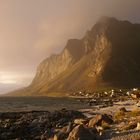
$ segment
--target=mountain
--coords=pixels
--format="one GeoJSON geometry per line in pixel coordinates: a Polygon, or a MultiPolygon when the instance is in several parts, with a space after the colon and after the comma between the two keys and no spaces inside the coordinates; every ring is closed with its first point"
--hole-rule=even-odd
{"type": "Polygon", "coordinates": [[[100,88],[113,87],[125,88],[126,87],[136,87],[140,86],[140,28],[140,24],[133,24],[128,21],[120,21],[114,18],[106,17],[102,17],[93,27],[90,31],[87,31],[84,37],[80,40],[76,39],[70,39],[60,54],[56,54],[51,56],[47,58],[38,66],[36,75],[31,84],[26,88],[13,92],[15,94],[22,95],[46,95],[52,92],[66,92],[78,90],[92,90],[100,88]]]}

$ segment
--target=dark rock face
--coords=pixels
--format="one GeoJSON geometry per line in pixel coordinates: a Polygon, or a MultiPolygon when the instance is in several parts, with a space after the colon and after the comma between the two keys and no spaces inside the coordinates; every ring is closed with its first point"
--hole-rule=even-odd
{"type": "Polygon", "coordinates": [[[139,57],[138,53],[140,52],[140,37],[139,39],[140,33],[140,25],[136,24],[131,24],[131,23],[126,21],[122,22],[118,22],[117,20],[113,22],[108,27],[107,33],[106,31],[109,40],[111,41],[112,47],[112,51],[111,56],[104,69],[103,78],[106,81],[116,86],[126,86],[128,87],[139,86],[140,77],[139,73],[140,73],[139,69],[140,69],[139,57]]]}
{"type": "Polygon", "coordinates": [[[69,40],[66,46],[60,54],[53,55],[42,62],[37,69],[37,73],[31,85],[27,88],[23,90],[19,91],[16,93],[26,93],[30,95],[44,95],[50,92],[73,91],[79,89],[92,90],[96,88],[112,86],[110,87],[133,87],[140,86],[140,54],[139,56],[140,50],[140,24],[133,24],[127,21],[120,21],[114,18],[103,17],[95,24],[91,30],[87,32],[85,36],[80,40],[75,39],[69,40]]]}

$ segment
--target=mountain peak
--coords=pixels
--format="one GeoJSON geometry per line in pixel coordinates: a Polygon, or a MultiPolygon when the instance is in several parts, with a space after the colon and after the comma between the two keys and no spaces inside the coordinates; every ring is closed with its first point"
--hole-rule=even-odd
{"type": "Polygon", "coordinates": [[[43,62],[39,67],[35,78],[32,84],[28,88],[27,92],[33,95],[35,93],[39,95],[46,94],[46,96],[48,92],[61,92],[65,91],[65,92],[77,90],[93,90],[97,88],[112,87],[126,87],[124,88],[132,87],[136,87],[140,86],[140,55],[139,57],[140,49],[140,24],[133,24],[127,21],[120,21],[115,18],[111,17],[101,17],[91,30],[87,32],[85,36],[81,40],[77,39],[70,39],[61,53],[52,57],[52,59],[48,59],[43,62]]]}
{"type": "Polygon", "coordinates": [[[101,23],[105,24],[106,23],[120,21],[113,17],[102,16],[101,19],[100,17],[97,23],[101,23]]]}

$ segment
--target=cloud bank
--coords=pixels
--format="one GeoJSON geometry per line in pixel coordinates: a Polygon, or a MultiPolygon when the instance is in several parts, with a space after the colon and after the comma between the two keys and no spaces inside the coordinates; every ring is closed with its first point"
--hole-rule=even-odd
{"type": "MultiPolygon", "coordinates": [[[[116,0],[118,1],[108,0],[105,1],[101,0],[39,0],[1,0],[0,3],[0,66],[0,83],[2,83],[3,77],[7,77],[4,75],[9,75],[9,81],[14,82],[12,83],[4,83],[6,86],[6,90],[8,85],[11,86],[11,84],[18,87],[25,86],[30,82],[35,73],[36,68],[39,63],[45,58],[51,54],[56,53],[62,50],[65,45],[67,40],[71,38],[81,38],[87,30],[89,30],[101,16],[111,16],[115,17],[119,19],[129,20],[133,22],[140,22],[139,10],[140,8],[140,0],[116,0]]],[[[0,86],[3,87],[3,84],[0,86]]]]}

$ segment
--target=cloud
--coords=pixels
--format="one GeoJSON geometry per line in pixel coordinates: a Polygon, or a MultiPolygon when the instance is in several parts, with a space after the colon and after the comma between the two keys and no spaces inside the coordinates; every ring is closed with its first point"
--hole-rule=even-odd
{"type": "Polygon", "coordinates": [[[140,20],[139,12],[140,6],[140,0],[105,0],[106,1],[100,0],[41,0],[0,0],[0,63],[0,72],[10,72],[12,79],[23,79],[21,83],[23,86],[30,81],[31,81],[33,76],[34,76],[37,65],[46,57],[53,53],[56,53],[62,50],[66,43],[68,39],[73,38],[82,38],[85,32],[91,28],[101,16],[114,16],[119,19],[123,19],[130,20],[133,22],[139,22],[140,20]],[[15,72],[18,76],[14,75],[15,72]]]}

